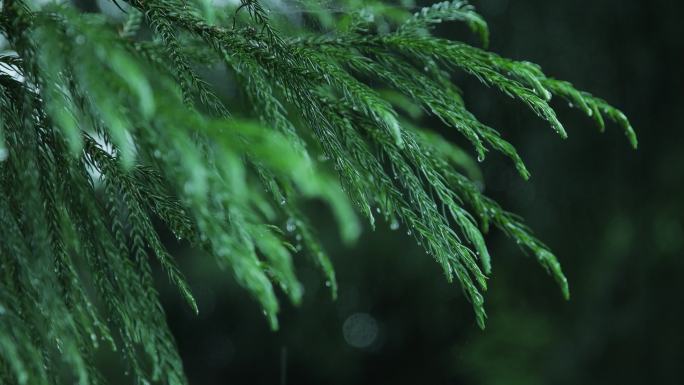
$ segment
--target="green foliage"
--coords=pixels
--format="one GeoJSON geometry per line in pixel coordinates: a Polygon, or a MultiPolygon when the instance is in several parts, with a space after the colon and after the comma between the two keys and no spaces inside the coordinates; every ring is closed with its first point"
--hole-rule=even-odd
{"type": "Polygon", "coordinates": [[[121,352],[138,383],[186,384],[182,366],[152,279],[153,263],[160,265],[194,311],[199,311],[186,281],[154,228],[157,219],[179,239],[207,252],[260,302],[273,329],[277,327],[278,304],[273,286],[280,288],[296,305],[304,294],[293,267],[293,258],[301,253],[311,256],[336,296],[335,272],[301,206],[311,197],[326,202],[338,223],[342,237],[351,243],[361,232],[357,211],[374,226],[378,215],[394,229],[403,226],[442,267],[448,280],[456,278],[474,309],[479,326],[485,327],[484,295],[492,263],[483,235],[492,224],[536,257],[569,298],[568,284],[555,257],[518,219],[482,193],[475,180],[480,171],[466,152],[419,125],[422,110],[460,132],[472,145],[480,162],[490,149],[508,156],[524,179],[530,174],[513,146],[470,113],[450,73],[462,71],[522,102],[563,137],[567,134],[549,103],[554,95],[565,98],[604,128],[606,118],[621,125],[636,148],[636,136],[623,114],[600,99],[546,75],[534,64],[507,59],[464,43],[433,36],[430,27],[445,21],[465,21],[486,46],[489,37],[486,23],[467,2],[442,2],[409,16],[404,10],[373,1],[357,14],[337,14],[311,2],[299,2],[331,30],[315,32],[282,16],[270,18],[266,7],[255,0],[243,0],[237,8],[219,8],[206,1],[131,0],[125,5],[125,19],[82,13],[70,5],[3,1],[0,28],[8,43],[0,57],[0,222],[5,235],[0,250],[0,378],[3,383],[50,384],[68,378],[82,385],[103,382],[91,361],[102,340],[121,352]],[[197,70],[218,67],[227,70],[240,97],[227,104],[197,70]],[[58,372],[63,366],[71,369],[68,375],[58,372]]]}

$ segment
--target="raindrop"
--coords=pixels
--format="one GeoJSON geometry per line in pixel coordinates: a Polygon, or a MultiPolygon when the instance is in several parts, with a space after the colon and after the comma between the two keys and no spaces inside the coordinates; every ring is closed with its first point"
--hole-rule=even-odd
{"type": "Polygon", "coordinates": [[[393,230],[397,230],[399,227],[400,226],[398,221],[395,219],[393,219],[390,225],[390,229],[393,230]]]}
{"type": "Polygon", "coordinates": [[[348,317],[345,321],[342,328],[344,339],[350,346],[358,348],[366,348],[371,346],[376,340],[378,336],[379,329],[377,321],[370,315],[366,313],[355,313],[348,317]]]}
{"type": "Polygon", "coordinates": [[[293,218],[289,218],[286,223],[286,230],[289,232],[294,232],[296,228],[297,227],[294,219],[293,218]]]}
{"type": "Polygon", "coordinates": [[[327,287],[331,287],[331,285],[332,285],[330,280],[326,280],[325,282],[325,286],[327,287]]]}

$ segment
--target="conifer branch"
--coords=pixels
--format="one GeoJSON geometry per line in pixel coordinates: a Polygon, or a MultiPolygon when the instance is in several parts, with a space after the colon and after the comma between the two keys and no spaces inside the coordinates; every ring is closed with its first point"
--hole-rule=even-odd
{"type": "MultiPolygon", "coordinates": [[[[374,228],[381,217],[393,229],[404,228],[442,268],[449,282],[455,278],[473,307],[479,327],[485,327],[484,293],[495,262],[483,236],[493,225],[530,253],[557,282],[564,297],[569,298],[568,283],[554,254],[514,215],[483,194],[472,178],[480,172],[468,153],[421,125],[407,110],[425,111],[462,135],[471,144],[478,162],[492,149],[508,157],[525,180],[530,174],[514,146],[470,112],[450,73],[463,72],[517,100],[547,122],[562,138],[567,135],[551,104],[554,95],[569,101],[604,129],[606,120],[619,124],[635,148],[638,140],[626,116],[603,100],[546,75],[533,63],[511,60],[459,41],[432,36],[432,26],[448,21],[465,22],[487,46],[489,34],[485,21],[464,1],[442,2],[409,15],[382,18],[388,30],[380,29],[372,17],[355,16],[348,28],[315,34],[271,15],[263,3],[244,0],[229,13],[214,12],[214,18],[192,1],[129,0],[125,20],[114,21],[101,14],[85,14],[66,4],[38,5],[31,1],[5,0],[0,15],[0,31],[10,44],[0,55],[0,225],[6,234],[0,248],[0,381],[21,384],[50,384],[56,372],[66,366],[79,384],[103,384],[92,360],[102,341],[118,349],[138,383],[186,384],[185,374],[153,281],[153,266],[158,263],[194,312],[201,312],[174,256],[166,250],[154,224],[158,218],[176,237],[201,250],[223,268],[260,303],[272,328],[278,327],[276,289],[282,290],[295,305],[304,295],[292,260],[302,253],[321,269],[334,298],[338,293],[334,268],[303,209],[308,199],[326,202],[344,240],[354,242],[361,230],[357,212],[374,228]],[[238,99],[222,98],[199,69],[217,65],[228,69],[238,99]]],[[[338,15],[326,14],[332,24],[338,15]]]]}

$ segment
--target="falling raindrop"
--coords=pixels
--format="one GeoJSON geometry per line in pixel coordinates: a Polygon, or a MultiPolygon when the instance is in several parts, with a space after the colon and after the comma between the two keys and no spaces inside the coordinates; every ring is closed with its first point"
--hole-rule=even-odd
{"type": "Polygon", "coordinates": [[[369,348],[376,340],[379,333],[379,327],[377,321],[370,314],[364,313],[355,313],[348,317],[345,321],[342,328],[344,339],[351,346],[357,348],[369,348]]]}

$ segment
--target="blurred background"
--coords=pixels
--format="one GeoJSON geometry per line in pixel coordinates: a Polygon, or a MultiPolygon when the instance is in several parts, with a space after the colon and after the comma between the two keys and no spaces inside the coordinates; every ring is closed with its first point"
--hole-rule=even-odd
{"type": "MultiPolygon", "coordinates": [[[[192,384],[606,384],[684,384],[684,310],[680,295],[684,294],[684,117],[682,113],[684,30],[680,21],[682,6],[674,0],[601,0],[587,3],[570,0],[481,0],[474,3],[491,26],[491,50],[508,57],[539,63],[548,75],[563,79],[606,99],[626,113],[639,133],[639,151],[632,150],[618,127],[612,126],[600,135],[591,121],[558,100],[555,104],[570,136],[564,142],[523,106],[458,74],[469,108],[486,123],[499,129],[518,149],[533,175],[529,182],[522,181],[508,162],[493,153],[482,165],[486,192],[510,210],[519,214],[558,255],[571,284],[572,300],[565,302],[550,276],[496,230],[487,236],[494,268],[486,303],[489,317],[486,330],[478,330],[470,307],[457,284],[447,284],[439,268],[401,228],[393,232],[386,224],[371,232],[370,228],[354,247],[342,246],[329,212],[311,203],[316,223],[336,267],[340,287],[338,300],[333,301],[321,275],[302,260],[298,272],[307,291],[302,306],[294,307],[283,298],[280,331],[271,331],[257,304],[209,259],[173,243],[200,306],[200,316],[192,315],[175,290],[160,279],[163,302],[192,384]]],[[[462,26],[450,25],[438,33],[455,39],[471,39],[462,26]]]]}

